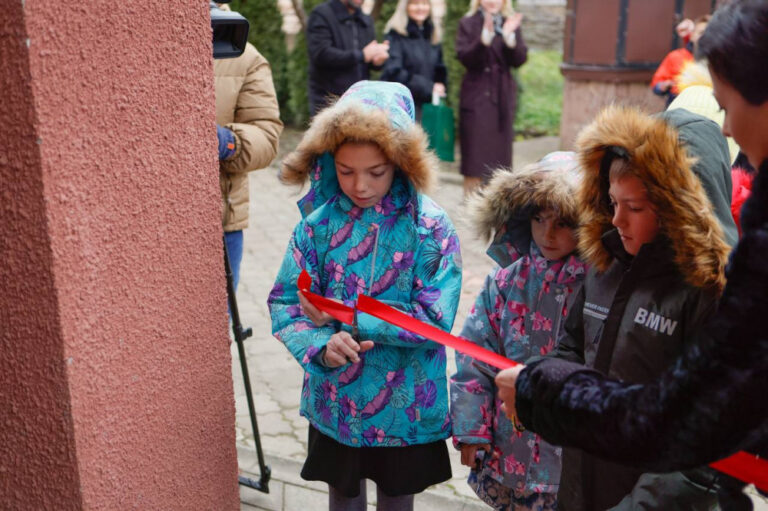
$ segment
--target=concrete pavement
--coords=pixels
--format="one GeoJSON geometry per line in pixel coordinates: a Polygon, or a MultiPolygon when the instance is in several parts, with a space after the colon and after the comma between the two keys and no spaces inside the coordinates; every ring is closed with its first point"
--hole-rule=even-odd
{"type": "MultiPolygon", "coordinates": [[[[266,300],[285,252],[290,235],[300,216],[295,203],[307,191],[281,185],[277,179],[277,169],[283,155],[294,147],[301,134],[288,129],[281,139],[281,153],[270,168],[250,174],[250,226],[245,232],[245,246],[238,292],[238,302],[243,325],[252,327],[254,335],[245,342],[249,371],[266,462],[273,469],[269,495],[241,487],[242,510],[307,511],[327,509],[327,485],[303,481],[299,475],[306,451],[308,422],[299,415],[299,400],[303,371],[281,343],[271,336],[271,325],[266,300]]],[[[448,212],[458,232],[463,260],[463,288],[453,334],[459,331],[492,263],[485,253],[486,245],[477,240],[468,224],[462,201],[461,177],[455,164],[444,164],[438,187],[430,196],[448,212]]],[[[415,508],[419,510],[488,510],[465,483],[468,470],[460,464],[458,453],[451,446],[452,479],[417,496],[415,508]]],[[[232,344],[233,373],[236,401],[236,421],[239,465],[244,474],[258,477],[258,468],[237,350],[232,344]]],[[[549,137],[514,144],[515,166],[534,161],[558,147],[558,138],[549,137]]],[[[455,371],[452,351],[448,356],[448,374],[455,371]]],[[[369,503],[375,502],[375,491],[369,483],[369,503]]]]}

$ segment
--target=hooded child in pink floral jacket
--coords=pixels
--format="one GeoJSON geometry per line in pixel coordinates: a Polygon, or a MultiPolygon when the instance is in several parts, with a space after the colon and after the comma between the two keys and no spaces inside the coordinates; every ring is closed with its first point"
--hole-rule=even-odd
{"type": "MultiPolygon", "coordinates": [[[[585,264],[575,255],[577,207],[575,198],[578,175],[574,153],[557,152],[519,171],[497,171],[487,187],[471,201],[470,206],[481,234],[487,238],[494,234],[488,253],[499,265],[489,275],[464,325],[461,336],[518,362],[552,351],[585,273],[585,264]]],[[[473,467],[468,482],[482,500],[496,509],[555,509],[561,465],[561,449],[545,442],[536,434],[517,430],[501,409],[493,379],[479,371],[471,358],[457,353],[457,372],[451,380],[451,410],[454,444],[462,450],[462,462],[473,467]]]]}

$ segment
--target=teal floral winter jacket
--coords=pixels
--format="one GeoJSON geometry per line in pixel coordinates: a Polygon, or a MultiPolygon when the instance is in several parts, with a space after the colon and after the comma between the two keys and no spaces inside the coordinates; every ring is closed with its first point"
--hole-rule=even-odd
{"type": "Polygon", "coordinates": [[[451,222],[443,210],[425,195],[417,193],[402,171],[398,170],[389,193],[374,207],[360,209],[338,188],[332,154],[326,153],[319,157],[310,175],[311,191],[298,203],[305,217],[295,228],[275,284],[268,299],[274,334],[289,350],[305,369],[300,412],[322,433],[348,446],[402,446],[432,442],[450,436],[447,395],[446,356],[444,347],[362,313],[358,315],[360,339],[374,341],[374,347],[361,355],[359,363],[330,368],[323,365],[320,354],[332,334],[342,329],[349,331],[350,327],[335,321],[319,328],[303,313],[298,301],[296,280],[304,268],[312,277],[311,291],[352,305],[361,293],[369,295],[414,317],[447,331],[451,329],[457,308],[461,283],[461,262],[458,238],[451,222]]]}

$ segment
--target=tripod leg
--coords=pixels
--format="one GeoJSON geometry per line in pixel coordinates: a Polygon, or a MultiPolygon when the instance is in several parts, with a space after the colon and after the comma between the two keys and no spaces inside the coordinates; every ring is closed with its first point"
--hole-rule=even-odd
{"type": "Polygon", "coordinates": [[[265,464],[259,433],[246,358],[243,341],[253,334],[250,328],[244,329],[241,324],[227,248],[226,239],[224,239],[224,256],[228,299],[234,337],[238,351],[245,389],[250,418],[261,476],[258,481],[243,476],[239,476],[239,484],[248,486],[262,492],[269,493],[268,483],[271,475],[271,468],[265,464]]]}

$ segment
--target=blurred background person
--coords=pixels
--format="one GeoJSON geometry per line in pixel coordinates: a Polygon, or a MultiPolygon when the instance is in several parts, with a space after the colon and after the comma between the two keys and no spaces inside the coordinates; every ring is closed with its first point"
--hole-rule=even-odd
{"type": "Polygon", "coordinates": [[[689,19],[683,20],[676,28],[677,34],[683,40],[684,46],[668,53],[662,61],[653,76],[650,85],[655,94],[666,97],[666,105],[670,104],[680,92],[676,80],[686,64],[693,62],[696,43],[706,28],[710,15],[700,16],[695,22],[689,19]]]}
{"type": "Polygon", "coordinates": [[[511,67],[518,68],[527,61],[527,48],[522,37],[521,28],[522,14],[514,12],[510,0],[471,0],[469,12],[460,20],[457,32],[456,47],[457,57],[466,69],[460,91],[459,131],[461,154],[460,172],[464,175],[464,191],[466,195],[489,178],[493,170],[498,167],[511,167],[517,94],[517,84],[510,71],[511,67]]]}
{"type": "Polygon", "coordinates": [[[249,206],[248,172],[267,167],[277,155],[279,138],[283,128],[269,62],[248,42],[243,54],[236,58],[214,60],[216,117],[220,168],[220,182],[222,197],[222,221],[235,289],[239,281],[239,273],[243,252],[243,230],[248,226],[249,206]]]}
{"type": "Polygon", "coordinates": [[[328,0],[313,9],[307,23],[307,45],[309,56],[309,85],[308,98],[312,118],[335,97],[340,97],[350,85],[358,81],[369,79],[371,69],[378,69],[388,58],[388,42],[380,43],[376,41],[374,24],[372,18],[361,11],[362,0],[328,0]]]}
{"type": "Polygon", "coordinates": [[[432,21],[430,0],[399,0],[394,13],[385,26],[386,39],[389,43],[389,57],[384,65],[381,76],[381,80],[399,82],[408,87],[412,94],[416,105],[416,115],[417,121],[421,119],[421,105],[432,101],[433,94],[443,98],[446,94],[447,69],[444,63],[441,43],[442,35],[440,28],[432,21]]]}

